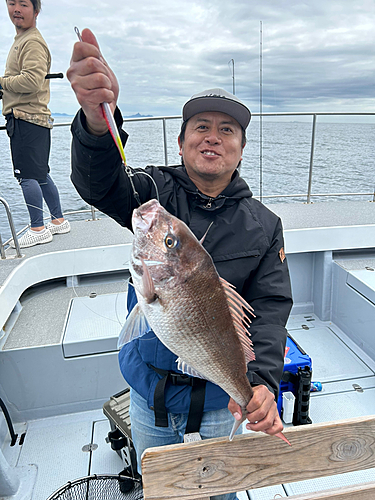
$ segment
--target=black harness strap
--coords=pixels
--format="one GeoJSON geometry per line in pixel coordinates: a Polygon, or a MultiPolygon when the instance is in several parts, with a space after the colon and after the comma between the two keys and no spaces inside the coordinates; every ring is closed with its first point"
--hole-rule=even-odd
{"type": "MultiPolygon", "coordinates": [[[[155,424],[156,427],[168,427],[168,419],[167,412],[165,407],[164,394],[167,381],[169,377],[169,373],[166,373],[162,379],[160,379],[156,386],[154,394],[154,402],[155,424]]],[[[157,373],[161,374],[157,369],[153,368],[157,373]]]]}
{"type": "Polygon", "coordinates": [[[162,377],[157,384],[154,393],[154,402],[155,426],[160,427],[168,427],[168,418],[167,411],[165,407],[165,400],[164,395],[167,382],[171,383],[173,385],[189,385],[192,387],[189,411],[185,434],[196,432],[199,432],[199,430],[203,414],[205,396],[206,380],[190,377],[186,375],[179,374],[156,368],[151,365],[148,365],[162,377]]]}
{"type": "Polygon", "coordinates": [[[192,387],[191,398],[187,423],[185,431],[185,434],[199,432],[200,427],[203,413],[205,398],[206,380],[196,378],[192,387]]]}

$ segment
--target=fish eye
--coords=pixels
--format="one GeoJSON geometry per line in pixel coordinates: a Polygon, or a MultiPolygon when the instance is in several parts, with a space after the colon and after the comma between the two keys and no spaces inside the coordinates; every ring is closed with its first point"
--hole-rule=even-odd
{"type": "Polygon", "coordinates": [[[172,234],[167,234],[164,240],[164,242],[166,246],[168,249],[172,249],[176,247],[178,244],[178,239],[172,234]]]}

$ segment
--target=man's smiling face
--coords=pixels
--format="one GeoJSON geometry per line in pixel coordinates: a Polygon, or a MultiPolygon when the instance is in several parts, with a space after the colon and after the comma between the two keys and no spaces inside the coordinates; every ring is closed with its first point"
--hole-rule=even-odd
{"type": "Polygon", "coordinates": [[[242,141],[242,129],[238,122],[233,118],[226,114],[218,112],[204,112],[195,115],[187,121],[184,140],[179,139],[180,153],[182,157],[188,174],[191,180],[200,188],[199,183],[211,183],[220,187],[220,192],[229,184],[233,173],[242,159],[243,146],[242,141]]]}

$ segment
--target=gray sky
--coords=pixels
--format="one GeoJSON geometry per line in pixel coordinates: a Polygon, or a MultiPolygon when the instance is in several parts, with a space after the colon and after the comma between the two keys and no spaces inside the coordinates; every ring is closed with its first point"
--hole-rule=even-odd
{"type": "MultiPolygon", "coordinates": [[[[375,0],[316,0],[307,2],[300,0],[214,0],[197,1],[187,0],[129,0],[125,2],[106,0],[44,0],[37,25],[48,44],[52,55],[52,71],[66,73],[76,37],[73,26],[90,28],[96,34],[104,56],[117,75],[120,85],[119,105],[124,115],[136,113],[158,115],[180,115],[183,103],[193,94],[204,89],[219,87],[232,91],[232,65],[228,62],[234,58],[236,94],[255,112],[259,112],[260,20],[263,26],[263,111],[375,111],[375,0]]],[[[50,109],[54,112],[76,113],[78,105],[68,80],[52,80],[50,109]]],[[[15,33],[3,0],[0,12],[0,72],[4,70],[6,58],[15,33]]]]}

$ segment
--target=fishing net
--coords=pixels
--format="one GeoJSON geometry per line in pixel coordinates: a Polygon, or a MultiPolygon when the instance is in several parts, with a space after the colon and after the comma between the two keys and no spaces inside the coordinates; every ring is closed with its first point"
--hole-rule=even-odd
{"type": "Polygon", "coordinates": [[[143,497],[141,481],[130,477],[117,475],[92,475],[69,482],[60,488],[46,499],[49,500],[136,500],[141,500],[143,497]]]}

